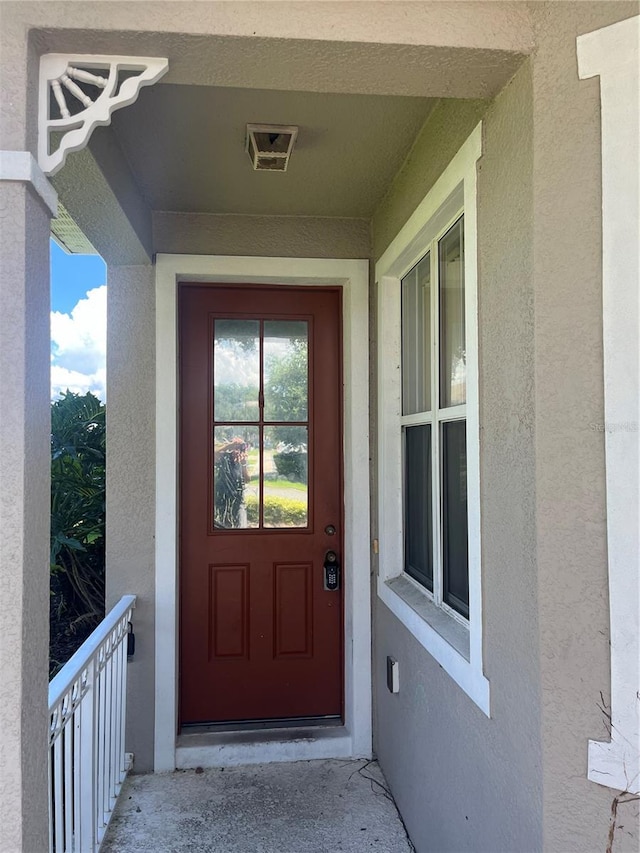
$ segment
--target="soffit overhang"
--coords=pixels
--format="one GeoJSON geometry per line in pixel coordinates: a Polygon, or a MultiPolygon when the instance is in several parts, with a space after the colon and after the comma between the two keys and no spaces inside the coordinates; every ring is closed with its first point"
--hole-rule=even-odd
{"type": "MultiPolygon", "coordinates": [[[[329,206],[304,209],[282,201],[281,184],[274,198],[281,197],[272,208],[264,201],[244,208],[241,202],[230,204],[230,190],[220,191],[215,181],[205,191],[212,200],[191,199],[181,191],[164,192],[151,172],[158,171],[159,158],[148,160],[149,174],[137,171],[135,151],[154,150],[143,138],[138,149],[130,150],[131,130],[152,103],[148,96],[158,101],[189,100],[214,99],[222,92],[235,89],[240,102],[252,91],[265,93],[276,99],[301,93],[312,95],[381,98],[388,98],[424,100],[423,121],[436,98],[490,99],[505,86],[532,47],[525,36],[514,49],[436,44],[358,42],[220,34],[45,28],[31,33],[36,50],[74,51],[126,54],[135,50],[138,55],[167,56],[170,67],[161,84],[143,93],[137,104],[126,110],[140,109],[140,115],[123,111],[110,127],[96,130],[110,140],[101,146],[119,150],[132,175],[134,190],[145,209],[142,242],[149,246],[147,237],[151,211],[160,209],[234,215],[368,216],[392,181],[393,173],[381,180],[377,196],[358,206],[342,206],[334,199],[329,206]]],[[[410,121],[401,134],[404,148],[391,170],[395,175],[420,128],[410,121]]],[[[174,140],[170,140],[162,160],[175,163],[174,140]]],[[[194,160],[194,171],[203,171],[207,158],[200,156],[194,160]]],[[[273,121],[275,116],[251,115],[247,121],[273,121]]],[[[329,176],[325,182],[324,193],[339,180],[329,176]]],[[[260,175],[270,179],[281,179],[287,175],[260,175]]],[[[288,116],[286,123],[296,124],[295,116],[288,116]]],[[[83,217],[79,211],[74,216],[79,223],[83,217]]],[[[123,188],[113,186],[117,197],[123,188]]]]}

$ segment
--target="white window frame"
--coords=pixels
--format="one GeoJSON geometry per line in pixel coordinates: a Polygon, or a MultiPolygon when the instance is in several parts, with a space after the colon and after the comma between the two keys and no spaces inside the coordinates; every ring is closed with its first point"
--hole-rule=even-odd
{"type": "Polygon", "coordinates": [[[482,123],[475,129],[391,244],[376,266],[376,280],[378,289],[379,473],[379,567],[377,595],[401,622],[486,715],[490,716],[490,685],[483,672],[480,514],[478,364],[477,301],[477,191],[476,164],[482,149],[482,123]],[[467,434],[467,475],[469,558],[469,620],[462,618],[404,572],[404,539],[402,426],[412,419],[402,416],[401,343],[401,280],[427,252],[432,242],[442,236],[463,213],[464,217],[464,257],[467,389],[466,406],[451,407],[443,420],[465,418],[467,434]]]}
{"type": "MultiPolygon", "coordinates": [[[[443,509],[442,425],[451,422],[467,422],[467,404],[452,405],[444,407],[440,405],[440,379],[441,369],[440,342],[441,338],[440,321],[440,264],[439,243],[464,215],[461,199],[461,206],[444,226],[440,227],[431,240],[418,263],[429,255],[430,277],[429,309],[430,327],[430,359],[429,368],[431,405],[429,410],[400,415],[401,434],[405,435],[407,427],[427,425],[431,427],[430,449],[432,512],[432,541],[431,548],[433,576],[432,591],[419,581],[405,572],[406,579],[419,587],[436,606],[440,607],[454,619],[466,626],[469,620],[444,601],[443,535],[440,520],[443,509]]],[[[401,319],[401,363],[403,337],[401,319]]],[[[403,484],[404,499],[406,504],[406,488],[403,484]]],[[[403,462],[403,474],[407,468],[403,462]]],[[[415,265],[406,272],[414,269],[415,265]]]]}

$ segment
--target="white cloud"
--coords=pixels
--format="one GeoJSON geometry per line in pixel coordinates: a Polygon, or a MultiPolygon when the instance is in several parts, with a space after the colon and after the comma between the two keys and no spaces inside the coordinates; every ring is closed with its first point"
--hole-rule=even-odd
{"type": "Polygon", "coordinates": [[[90,391],[104,402],[106,397],[106,372],[104,368],[91,375],[85,374],[52,364],[51,371],[52,400],[68,390],[74,393],[84,394],[90,391]]]}
{"type": "MultiPolygon", "coordinates": [[[[245,387],[258,387],[260,380],[260,357],[257,345],[252,349],[244,348],[238,340],[221,338],[216,340],[215,351],[215,386],[233,384],[245,387]]],[[[288,355],[291,351],[290,340],[265,337],[265,379],[268,379],[270,364],[288,355]]]]}
{"type": "Polygon", "coordinates": [[[252,350],[244,350],[237,341],[223,339],[216,341],[215,352],[215,386],[221,385],[234,384],[245,387],[259,387],[259,351],[257,347],[252,350]]]}
{"type": "Polygon", "coordinates": [[[57,398],[61,392],[68,390],[82,394],[90,391],[104,401],[106,400],[106,285],[87,291],[87,296],[79,301],[69,314],[58,312],[51,312],[52,367],[51,372],[52,398],[57,398]]]}

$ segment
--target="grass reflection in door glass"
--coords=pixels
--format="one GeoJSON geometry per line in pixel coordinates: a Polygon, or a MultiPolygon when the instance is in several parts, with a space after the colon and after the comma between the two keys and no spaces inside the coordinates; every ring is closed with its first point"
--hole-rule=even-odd
{"type": "Polygon", "coordinates": [[[308,431],[306,426],[287,426],[286,442],[282,440],[279,427],[264,427],[264,484],[263,489],[264,511],[264,527],[275,528],[306,527],[308,522],[308,431]]]}

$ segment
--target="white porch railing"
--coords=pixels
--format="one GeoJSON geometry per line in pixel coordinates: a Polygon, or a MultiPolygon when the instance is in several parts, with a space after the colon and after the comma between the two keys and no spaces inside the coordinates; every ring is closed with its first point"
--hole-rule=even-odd
{"type": "Polygon", "coordinates": [[[49,853],[96,853],[99,849],[124,779],[131,763],[131,756],[124,753],[126,710],[127,656],[127,637],[136,595],[127,595],[122,598],[80,648],[49,683],[50,738],[49,761],[49,853]]]}

